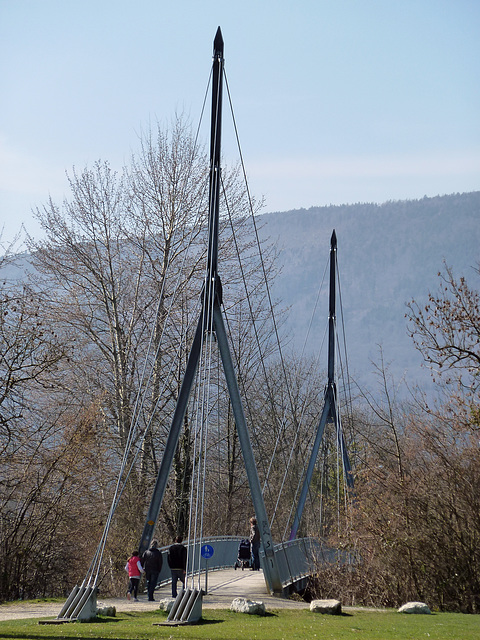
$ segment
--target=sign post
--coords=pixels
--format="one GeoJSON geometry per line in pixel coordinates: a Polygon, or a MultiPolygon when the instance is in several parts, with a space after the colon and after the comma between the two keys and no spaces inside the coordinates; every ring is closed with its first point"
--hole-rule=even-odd
{"type": "Polygon", "coordinates": [[[204,544],[201,549],[201,554],[202,556],[205,560],[206,569],[205,576],[205,596],[208,592],[208,559],[212,557],[214,555],[214,551],[213,547],[207,544],[204,544]]]}

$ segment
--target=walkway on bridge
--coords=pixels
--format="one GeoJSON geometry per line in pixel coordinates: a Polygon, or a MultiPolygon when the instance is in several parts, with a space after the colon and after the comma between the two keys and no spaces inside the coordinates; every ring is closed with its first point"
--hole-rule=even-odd
{"type": "MultiPolygon", "coordinates": [[[[267,590],[264,576],[262,571],[252,571],[248,569],[243,570],[224,569],[208,572],[208,579],[207,592],[203,599],[203,609],[222,609],[229,608],[233,599],[238,597],[242,597],[252,600],[264,602],[267,609],[294,608],[304,608],[308,606],[305,602],[281,597],[272,596],[267,590]]],[[[171,585],[167,584],[156,591],[155,600],[171,597],[171,585]]],[[[201,587],[205,589],[205,574],[201,578],[201,587]]]]}

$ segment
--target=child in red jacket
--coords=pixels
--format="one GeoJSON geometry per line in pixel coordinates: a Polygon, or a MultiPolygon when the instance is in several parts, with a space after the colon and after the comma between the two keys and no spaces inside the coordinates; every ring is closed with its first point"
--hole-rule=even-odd
{"type": "Polygon", "coordinates": [[[131,556],[128,560],[125,569],[128,573],[129,577],[129,582],[127,594],[127,599],[130,600],[133,592],[134,602],[138,602],[137,596],[140,579],[141,575],[144,570],[142,566],[138,551],[134,551],[131,556]]]}

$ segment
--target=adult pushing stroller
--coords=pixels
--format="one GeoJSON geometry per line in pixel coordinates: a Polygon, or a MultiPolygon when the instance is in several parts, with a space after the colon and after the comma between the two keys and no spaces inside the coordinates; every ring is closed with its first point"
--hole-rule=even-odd
{"type": "Polygon", "coordinates": [[[234,566],[235,571],[239,566],[243,570],[250,567],[251,557],[251,549],[250,540],[247,538],[241,540],[238,549],[238,556],[234,566]]]}

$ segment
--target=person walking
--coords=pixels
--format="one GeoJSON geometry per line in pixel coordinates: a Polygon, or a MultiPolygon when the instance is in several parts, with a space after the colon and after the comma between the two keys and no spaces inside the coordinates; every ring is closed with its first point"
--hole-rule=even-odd
{"type": "Polygon", "coordinates": [[[149,549],[145,551],[142,557],[142,563],[146,576],[148,601],[154,601],[154,592],[158,582],[158,578],[162,568],[163,562],[162,554],[158,548],[158,541],[153,540],[149,549]]]}
{"type": "Polygon", "coordinates": [[[259,548],[260,550],[260,533],[257,525],[257,521],[255,517],[250,517],[250,539],[252,555],[252,570],[260,570],[259,548]]]}
{"type": "Polygon", "coordinates": [[[182,584],[182,588],[185,589],[185,581],[187,558],[187,549],[182,543],[183,539],[181,536],[177,536],[174,541],[174,543],[169,548],[167,556],[167,560],[171,571],[172,583],[172,597],[176,598],[178,594],[177,591],[177,581],[180,580],[182,584]]]}
{"type": "Polygon", "coordinates": [[[129,577],[129,582],[127,594],[127,599],[130,601],[133,593],[134,602],[138,602],[138,590],[141,574],[144,572],[141,562],[138,551],[136,549],[127,561],[125,569],[128,573],[129,577]]]}

